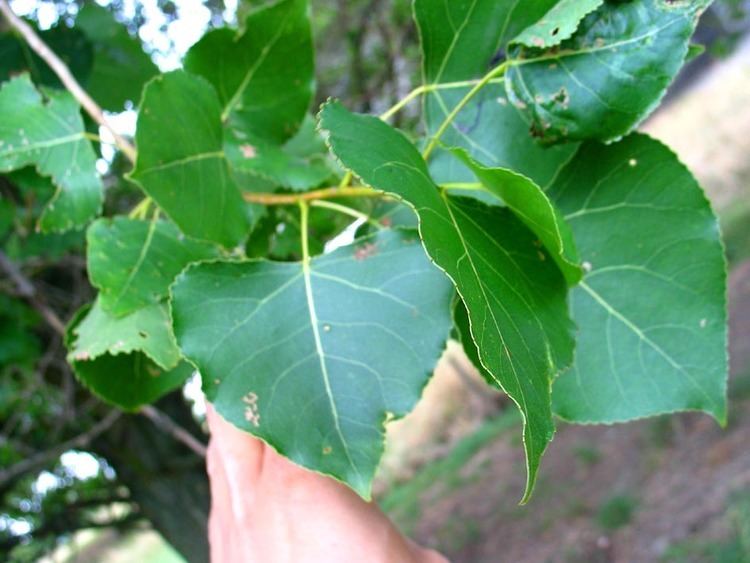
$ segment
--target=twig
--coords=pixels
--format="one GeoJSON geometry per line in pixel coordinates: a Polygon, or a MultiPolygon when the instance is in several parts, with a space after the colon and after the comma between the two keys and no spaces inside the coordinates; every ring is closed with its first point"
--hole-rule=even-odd
{"type": "Polygon", "coordinates": [[[202,443],[186,430],[178,425],[164,413],[150,405],[141,408],[140,412],[150,420],[161,430],[170,435],[190,449],[199,456],[206,457],[206,445],[202,443]]]}
{"type": "Polygon", "coordinates": [[[58,457],[67,451],[74,448],[84,448],[96,438],[107,430],[119,419],[122,414],[120,411],[111,410],[106,417],[97,423],[85,432],[50,449],[36,454],[23,460],[8,468],[0,471],[0,488],[4,485],[16,477],[50,461],[58,457]]]}
{"type": "MultiPolygon", "coordinates": [[[[22,274],[15,264],[10,261],[4,253],[0,250],[0,267],[11,279],[15,284],[19,295],[27,299],[38,310],[53,329],[62,336],[66,333],[65,325],[55,313],[37,298],[37,292],[31,281],[22,274]]],[[[140,413],[150,419],[156,426],[182,443],[199,455],[205,457],[206,447],[190,434],[175,423],[166,415],[151,406],[146,406],[141,409],[140,413]]],[[[2,473],[0,473],[0,484],[2,484],[2,473]]],[[[119,416],[119,411],[113,411],[119,416]]]]}
{"type": "Polygon", "coordinates": [[[64,337],[66,331],[65,324],[54,311],[45,304],[39,297],[35,288],[28,278],[26,278],[14,263],[6,256],[4,252],[0,251],[0,268],[11,280],[15,284],[18,295],[27,300],[43,317],[47,322],[59,335],[64,337]]]}
{"type": "Polygon", "coordinates": [[[131,162],[135,162],[136,152],[135,147],[123,137],[119,135],[107,121],[102,110],[99,106],[80,85],[64,62],[49,48],[33,29],[22,19],[15,14],[10,7],[7,0],[0,0],[0,10],[7,20],[11,27],[15,29],[24,39],[29,46],[55,73],[66,88],[93,119],[99,124],[110,131],[117,145],[131,162]]]}
{"type": "Polygon", "coordinates": [[[334,198],[361,197],[378,197],[383,198],[388,197],[383,193],[368,187],[354,187],[343,189],[337,187],[335,188],[325,188],[301,193],[291,194],[258,193],[248,192],[242,193],[245,201],[253,203],[258,203],[266,205],[289,205],[316,200],[334,198]]]}

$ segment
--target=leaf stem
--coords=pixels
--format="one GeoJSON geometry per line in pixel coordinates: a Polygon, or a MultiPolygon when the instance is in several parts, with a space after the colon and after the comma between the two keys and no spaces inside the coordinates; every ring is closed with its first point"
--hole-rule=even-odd
{"type": "Polygon", "coordinates": [[[442,136],[458,115],[464,108],[474,97],[481,90],[494,79],[504,74],[511,62],[512,61],[505,61],[492,69],[474,85],[472,89],[466,94],[446,117],[428,144],[423,153],[424,160],[427,160],[437,145],[442,136]]]}
{"type": "Polygon", "coordinates": [[[7,0],[0,0],[0,12],[4,15],[10,26],[17,31],[31,48],[55,73],[66,88],[93,119],[100,125],[109,130],[114,139],[115,143],[131,162],[135,162],[136,152],[135,147],[123,137],[118,134],[108,122],[104,115],[103,111],[99,106],[80,85],[64,62],[55,54],[29,25],[12,11],[7,0]]]}
{"type": "Polygon", "coordinates": [[[302,193],[294,194],[257,193],[247,192],[243,193],[244,200],[251,203],[256,203],[266,205],[291,205],[316,200],[346,197],[388,197],[384,193],[365,186],[358,186],[343,190],[337,187],[331,187],[302,193]]]}
{"type": "Polygon", "coordinates": [[[151,197],[145,197],[131,210],[128,216],[131,219],[141,219],[145,218],[147,214],[152,201],[151,197]]]}
{"type": "Polygon", "coordinates": [[[324,200],[313,200],[310,204],[310,206],[324,208],[339,212],[354,218],[362,220],[378,228],[383,228],[383,225],[378,221],[367,214],[347,206],[324,200]]]}
{"type": "MultiPolygon", "coordinates": [[[[415,88],[385,112],[379,116],[381,120],[387,120],[397,113],[413,100],[421,95],[435,91],[453,89],[463,88],[477,85],[482,79],[432,84],[424,84],[415,88]]],[[[503,82],[503,78],[490,78],[485,84],[503,82]]]]}
{"type": "Polygon", "coordinates": [[[300,230],[301,236],[302,258],[303,268],[309,268],[309,263],[310,259],[308,233],[309,228],[308,224],[309,212],[309,205],[305,200],[300,200],[298,203],[300,210],[300,230]]]}

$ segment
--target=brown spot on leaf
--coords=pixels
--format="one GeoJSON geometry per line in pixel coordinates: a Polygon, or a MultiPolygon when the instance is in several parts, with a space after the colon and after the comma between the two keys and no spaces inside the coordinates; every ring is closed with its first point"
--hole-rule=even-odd
{"type": "Polygon", "coordinates": [[[244,144],[240,146],[240,150],[242,153],[243,157],[247,159],[254,158],[257,154],[256,150],[254,146],[249,144],[244,144]]]}
{"type": "Polygon", "coordinates": [[[377,252],[377,245],[373,243],[366,243],[358,247],[355,251],[354,256],[355,260],[364,260],[376,254],[377,252]]]}

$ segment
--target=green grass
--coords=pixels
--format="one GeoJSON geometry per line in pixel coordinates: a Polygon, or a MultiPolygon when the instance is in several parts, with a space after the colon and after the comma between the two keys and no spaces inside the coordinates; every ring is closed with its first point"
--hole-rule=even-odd
{"type": "Polygon", "coordinates": [[[628,494],[618,494],[604,501],[597,512],[596,519],[599,526],[605,530],[612,531],[623,527],[629,524],[637,507],[637,502],[635,498],[628,494]]]}
{"type": "Polygon", "coordinates": [[[520,416],[515,409],[510,409],[496,418],[486,422],[475,432],[459,441],[450,453],[444,458],[426,466],[407,482],[394,485],[391,489],[380,501],[381,508],[387,513],[409,534],[421,515],[423,495],[437,485],[441,486],[441,495],[448,494],[466,483],[467,479],[460,475],[462,468],[484,447],[497,439],[511,429],[517,428],[520,423],[520,416]]]}

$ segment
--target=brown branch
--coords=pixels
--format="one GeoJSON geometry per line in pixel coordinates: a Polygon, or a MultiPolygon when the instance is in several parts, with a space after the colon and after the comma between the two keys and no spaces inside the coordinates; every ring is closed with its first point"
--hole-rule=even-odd
{"type": "Polygon", "coordinates": [[[331,187],[312,191],[294,194],[257,193],[249,192],[242,193],[244,200],[251,203],[257,203],[267,205],[293,205],[300,202],[345,197],[379,197],[383,198],[388,197],[383,193],[368,187],[354,187],[342,189],[335,187],[331,187]]]}
{"type": "Polygon", "coordinates": [[[4,252],[0,251],[0,268],[10,279],[15,284],[18,295],[27,300],[42,316],[45,320],[59,335],[64,337],[66,331],[65,324],[59,317],[39,296],[36,289],[29,279],[25,277],[15,264],[6,256],[4,252]]]}
{"type": "Polygon", "coordinates": [[[55,73],[66,88],[93,119],[99,124],[110,131],[117,145],[131,162],[135,162],[136,152],[135,147],[123,137],[119,135],[107,121],[102,110],[99,106],[80,85],[67,66],[43,41],[29,24],[15,14],[10,7],[7,0],[0,0],[0,12],[4,15],[10,26],[20,34],[29,46],[55,73]]]}
{"type": "MultiPolygon", "coordinates": [[[[15,284],[19,295],[25,298],[40,312],[51,327],[62,336],[66,333],[65,325],[56,314],[38,298],[36,289],[30,280],[24,276],[14,263],[10,261],[4,253],[0,250],[0,270],[4,271],[15,284]]],[[[146,406],[141,409],[140,413],[150,419],[158,428],[181,442],[201,457],[206,457],[206,446],[199,441],[188,432],[172,421],[168,416],[151,406],[146,406]]],[[[0,472],[0,485],[2,485],[4,472],[0,472]]]]}
{"type": "Polygon", "coordinates": [[[97,423],[85,432],[60,444],[53,448],[38,453],[21,461],[10,467],[0,471],[0,487],[20,475],[44,464],[58,457],[70,449],[85,447],[101,434],[107,430],[122,416],[122,412],[113,410],[108,413],[106,417],[97,423]]]}
{"type": "Polygon", "coordinates": [[[140,412],[150,420],[161,430],[170,435],[190,449],[199,456],[206,457],[206,445],[201,442],[190,433],[178,425],[164,413],[149,404],[141,408],[140,412]]]}

